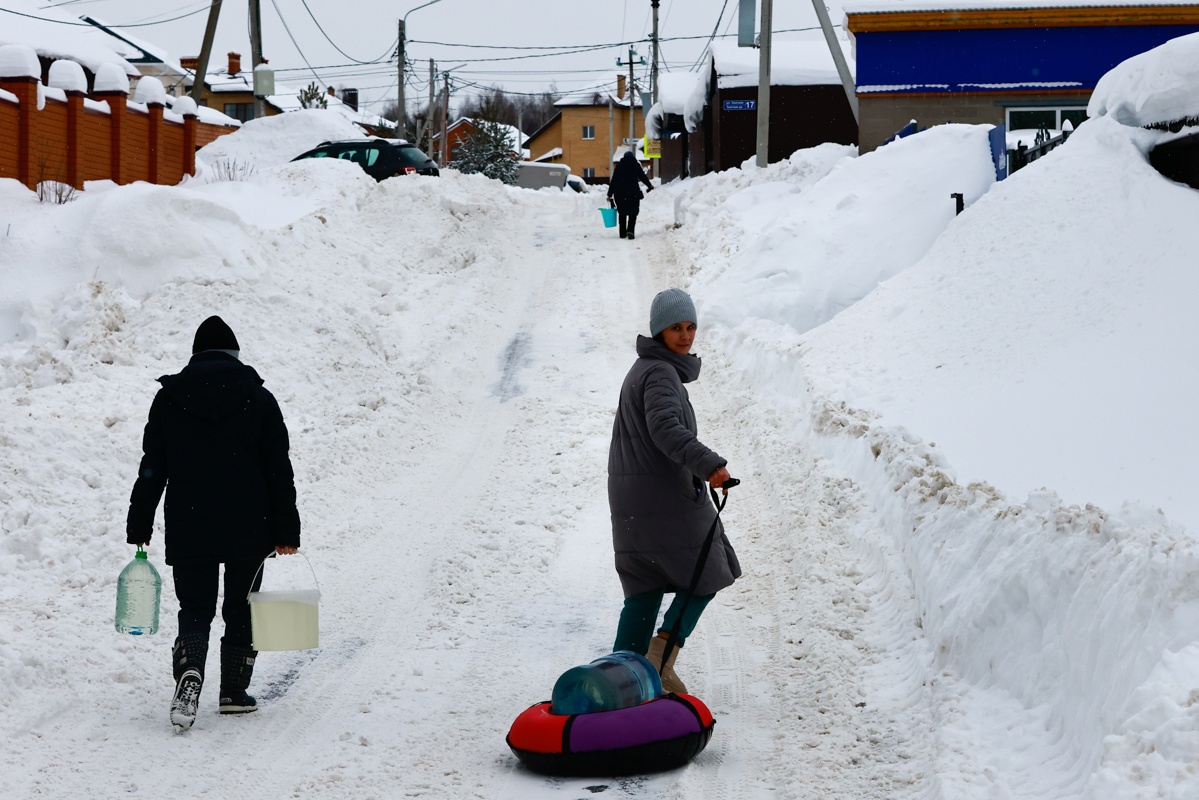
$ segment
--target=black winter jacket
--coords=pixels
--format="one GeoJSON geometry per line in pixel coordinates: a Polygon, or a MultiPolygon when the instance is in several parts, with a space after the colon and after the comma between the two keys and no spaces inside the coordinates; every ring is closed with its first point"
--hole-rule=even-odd
{"type": "Polygon", "coordinates": [[[275,546],[300,546],[300,527],[287,430],[278,404],[254,369],[223,352],[207,351],[194,355],[183,372],[158,378],[162,386],[152,404],[142,440],[144,453],[131,497],[127,523],[127,541],[132,544],[150,541],[157,507],[165,487],[166,564],[195,559],[262,558],[275,546]]]}
{"type": "Polygon", "coordinates": [[[626,152],[617,163],[610,180],[607,195],[615,200],[619,212],[636,216],[639,212],[639,204],[643,196],[639,186],[643,182],[647,189],[652,190],[652,183],[631,152],[626,152]]]}

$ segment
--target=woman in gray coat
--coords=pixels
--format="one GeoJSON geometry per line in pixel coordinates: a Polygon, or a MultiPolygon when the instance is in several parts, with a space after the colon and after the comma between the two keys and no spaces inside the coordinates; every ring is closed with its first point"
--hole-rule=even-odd
{"type": "Polygon", "coordinates": [[[701,613],[716,592],[732,584],[741,573],[737,558],[720,525],[693,597],[687,593],[703,543],[717,513],[705,489],[705,481],[719,488],[730,478],[725,459],[698,441],[696,419],[684,384],[699,378],[701,359],[690,353],[696,329],[696,312],[691,298],[679,288],[660,291],[651,304],[650,329],[653,338],[637,336],[637,358],[622,385],[609,454],[608,484],[616,567],[625,597],[613,650],[629,650],[646,655],[659,670],[666,691],[687,691],[672,669],[676,655],[695,627],[701,613]],[[664,664],[662,657],[671,631],[682,615],[678,644],[664,664]],[[666,592],[675,594],[655,637],[653,629],[666,592]]]}

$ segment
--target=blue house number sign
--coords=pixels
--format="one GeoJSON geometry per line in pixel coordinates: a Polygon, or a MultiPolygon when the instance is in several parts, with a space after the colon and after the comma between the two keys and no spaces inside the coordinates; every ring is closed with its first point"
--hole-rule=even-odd
{"type": "Polygon", "coordinates": [[[722,106],[724,111],[752,111],[756,109],[756,100],[724,100],[722,106]]]}

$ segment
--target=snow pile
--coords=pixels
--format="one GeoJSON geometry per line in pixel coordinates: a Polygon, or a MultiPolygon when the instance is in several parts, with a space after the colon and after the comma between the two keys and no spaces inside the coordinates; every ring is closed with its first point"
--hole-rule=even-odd
{"type": "MultiPolygon", "coordinates": [[[[956,208],[952,193],[961,193],[969,206],[994,183],[986,126],[944,125],[932,129],[924,135],[904,138],[859,158],[841,158],[826,175],[813,168],[817,180],[809,187],[792,181],[761,183],[725,199],[717,215],[731,219],[744,244],[736,255],[708,266],[695,282],[707,299],[704,310],[707,320],[732,330],[769,321],[802,333],[820,325],[869,294],[877,285],[917,262],[954,218],[956,208]]],[[[845,149],[829,146],[795,154],[790,161],[834,156],[845,149]]]]}
{"type": "Polygon", "coordinates": [[[1097,84],[1088,105],[1089,117],[1108,116],[1125,125],[1145,126],[1199,117],[1199,33],[1193,33],[1169,41],[1151,50],[1128,59],[1104,75],[1097,84]]]}
{"type": "Polygon", "coordinates": [[[210,166],[223,163],[252,165],[259,168],[286,163],[298,155],[327,141],[365,138],[363,130],[336,112],[320,109],[307,109],[247,121],[235,132],[221,137],[197,151],[197,159],[210,166]]]}
{"type": "Polygon", "coordinates": [[[1199,503],[1193,491],[1199,431],[1186,423],[1199,382],[1199,325],[1189,307],[1199,282],[1190,266],[1199,238],[1190,221],[1199,213],[1199,194],[1161,178],[1144,157],[1159,136],[1099,118],[1081,126],[1065,147],[989,190],[985,131],[953,126],[936,127],[835,167],[805,187],[757,183],[727,197],[725,210],[694,214],[693,229],[730,227],[727,234],[699,233],[700,245],[742,239],[738,252],[707,259],[692,283],[703,320],[760,399],[801,422],[805,446],[825,456],[861,486],[884,520],[883,531],[862,530],[859,542],[893,577],[907,575],[941,678],[931,690],[947,721],[935,734],[943,749],[937,783],[948,796],[1139,798],[1136,786],[1165,787],[1178,798],[1199,792],[1190,766],[1198,756],[1193,672],[1199,640],[1199,503]],[[949,189],[960,185],[972,205],[957,219],[942,211],[949,189]],[[914,178],[934,165],[945,168],[924,191],[912,191],[914,178]],[[855,218],[865,188],[883,200],[855,218]],[[988,770],[970,777],[980,751],[988,754],[988,770]],[[926,227],[908,236],[914,218],[926,227]]]}

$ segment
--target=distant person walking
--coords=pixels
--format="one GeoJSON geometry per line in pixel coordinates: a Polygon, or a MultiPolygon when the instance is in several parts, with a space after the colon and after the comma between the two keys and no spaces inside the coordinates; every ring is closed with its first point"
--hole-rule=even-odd
{"type": "Polygon", "coordinates": [[[162,385],[152,404],[144,433],[142,457],[127,517],[127,543],[149,545],[157,507],[165,489],[165,562],[173,568],[174,585],[179,604],[179,633],[172,650],[175,690],[169,716],[178,729],[188,729],[194,721],[205,670],[211,624],[215,616],[220,565],[224,564],[223,636],[221,640],[219,713],[240,714],[256,711],[256,699],[247,693],[257,653],[252,647],[248,594],[259,585],[258,568],[272,550],[282,555],[298,552],[300,529],[287,431],[278,403],[253,368],[241,363],[239,344],[232,330],[219,316],[211,316],[198,326],[189,363],[180,373],[159,378],[162,385]]]}
{"type": "Polygon", "coordinates": [[[676,656],[716,592],[732,584],[741,574],[740,564],[720,524],[693,595],[687,594],[706,537],[718,515],[703,484],[721,487],[730,477],[726,460],[698,440],[696,418],[684,384],[698,379],[702,360],[690,352],[697,328],[695,307],[689,295],[681,289],[667,289],[654,296],[650,311],[650,337],[637,336],[637,357],[621,388],[609,452],[608,488],[616,568],[625,597],[613,649],[643,653],[660,672],[665,690],[682,693],[687,689],[673,669],[676,656]],[[675,595],[654,636],[661,603],[667,591],[675,595]],[[677,646],[664,661],[666,646],[675,624],[680,625],[677,646]]]}
{"type": "Polygon", "coordinates": [[[639,184],[644,183],[648,191],[653,191],[653,185],[633,154],[631,150],[625,152],[614,168],[607,194],[609,201],[615,201],[618,214],[619,237],[634,240],[636,223],[642,196],[639,184]]]}

